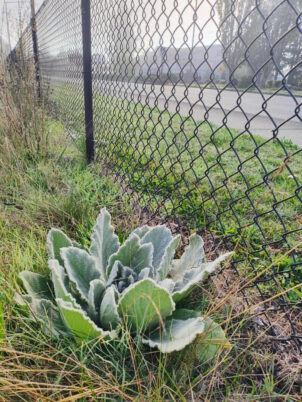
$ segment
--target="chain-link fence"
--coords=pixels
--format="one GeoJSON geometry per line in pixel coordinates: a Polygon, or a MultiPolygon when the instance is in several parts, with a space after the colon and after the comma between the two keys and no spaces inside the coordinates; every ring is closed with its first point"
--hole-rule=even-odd
{"type": "Polygon", "coordinates": [[[74,137],[85,133],[85,104],[91,93],[93,104],[94,141],[96,158],[137,194],[141,204],[149,213],[185,222],[190,229],[205,232],[224,248],[237,249],[232,264],[235,274],[256,275],[273,262],[273,266],[253,282],[252,299],[271,300],[260,307],[257,314],[268,327],[273,340],[291,340],[301,345],[301,306],[302,252],[301,245],[302,221],[302,108],[302,0],[190,0],[105,0],[101,1],[47,0],[36,15],[40,79],[56,110],[74,137]],[[281,330],[276,323],[279,317],[287,323],[281,330]],[[87,80],[83,80],[83,61],[87,80]],[[92,14],[87,16],[87,6],[92,14]],[[87,39],[87,30],[92,37],[87,39]]]}

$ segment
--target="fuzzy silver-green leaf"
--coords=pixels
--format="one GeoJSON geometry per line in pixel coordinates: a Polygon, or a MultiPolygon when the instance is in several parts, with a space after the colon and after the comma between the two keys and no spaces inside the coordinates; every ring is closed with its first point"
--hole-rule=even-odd
{"type": "Polygon", "coordinates": [[[162,225],[154,227],[149,231],[145,234],[141,240],[141,244],[145,244],[150,243],[152,244],[154,249],[153,251],[152,266],[157,270],[161,264],[167,248],[170,243],[172,239],[172,235],[170,230],[166,226],[162,225]]]}
{"type": "Polygon", "coordinates": [[[153,348],[156,347],[163,353],[169,353],[182,350],[183,349],[194,341],[196,337],[204,332],[205,324],[202,317],[196,317],[193,311],[193,316],[190,318],[187,313],[182,320],[180,314],[166,320],[164,328],[160,328],[153,332],[149,336],[145,336],[142,341],[143,343],[148,345],[153,348]]]}
{"type": "Polygon", "coordinates": [[[112,269],[116,261],[120,261],[123,266],[132,268],[134,270],[139,274],[140,270],[151,265],[152,261],[153,251],[153,247],[151,243],[142,245],[138,236],[134,234],[126,240],[124,244],[120,247],[118,251],[110,257],[107,269],[106,268],[107,277],[109,277],[112,269]]]}
{"type": "Polygon", "coordinates": [[[85,313],[83,310],[75,308],[71,303],[66,302],[61,299],[57,299],[57,304],[66,327],[67,327],[70,332],[78,341],[85,340],[92,340],[99,337],[102,338],[110,338],[114,337],[114,332],[105,331],[98,327],[96,325],[85,313]]]}
{"type": "Polygon", "coordinates": [[[220,325],[215,322],[210,318],[206,318],[205,321],[205,328],[204,332],[198,341],[196,348],[196,352],[198,360],[203,363],[207,362],[208,363],[216,357],[218,353],[225,349],[230,349],[231,346],[226,337],[225,333],[220,325]]]}
{"type": "Polygon", "coordinates": [[[28,271],[22,271],[19,275],[26,290],[28,294],[34,298],[40,299],[44,299],[53,300],[52,288],[52,284],[51,280],[47,277],[34,272],[28,271]]]}
{"type": "Polygon", "coordinates": [[[100,311],[100,322],[102,327],[107,330],[116,329],[120,323],[120,319],[117,308],[118,294],[114,287],[112,286],[106,289],[106,291],[101,304],[100,311]]]}
{"type": "Polygon", "coordinates": [[[95,225],[93,229],[93,234],[91,240],[90,254],[96,259],[96,268],[100,271],[102,279],[106,281],[106,268],[108,264],[109,259],[112,254],[116,253],[120,245],[119,240],[117,235],[115,235],[113,226],[111,224],[111,217],[106,208],[103,208],[100,213],[98,217],[95,225]]]}
{"type": "Polygon", "coordinates": [[[89,316],[95,320],[97,320],[98,314],[99,309],[105,292],[106,287],[104,282],[100,279],[95,279],[90,282],[90,286],[88,294],[88,310],[89,316]]]}
{"type": "Polygon", "coordinates": [[[187,297],[197,285],[207,278],[209,274],[213,273],[220,263],[224,261],[228,257],[233,253],[227,253],[217,258],[217,259],[212,262],[202,264],[200,268],[194,268],[186,272],[183,278],[175,283],[175,286],[173,292],[173,299],[175,303],[176,303],[183,299],[187,297]]]}
{"type": "Polygon", "coordinates": [[[67,275],[65,273],[64,269],[59,263],[57,259],[52,259],[54,260],[49,260],[49,264],[48,264],[51,271],[52,279],[53,284],[56,298],[58,298],[71,303],[76,307],[77,305],[76,299],[74,297],[71,292],[71,290],[69,284],[67,275]]]}
{"type": "Polygon", "coordinates": [[[51,229],[48,234],[47,237],[47,248],[49,255],[50,259],[56,259],[59,261],[60,265],[63,265],[63,261],[61,257],[60,250],[65,247],[69,247],[73,245],[73,243],[61,230],[57,229],[51,229]]]}
{"type": "Polygon", "coordinates": [[[167,276],[168,273],[177,248],[179,244],[181,236],[179,235],[173,238],[172,238],[170,242],[167,246],[163,255],[159,266],[157,270],[157,273],[159,280],[164,280],[167,276]]]}
{"type": "Polygon", "coordinates": [[[44,332],[50,334],[54,336],[58,336],[62,334],[66,334],[66,329],[60,315],[57,307],[49,300],[43,299],[39,299],[26,295],[24,298],[30,309],[34,315],[41,324],[43,328],[44,332]]]}
{"type": "Polygon", "coordinates": [[[131,331],[143,332],[148,329],[150,329],[163,324],[164,320],[174,311],[175,307],[173,300],[167,290],[157,285],[155,281],[149,278],[148,278],[138,282],[126,289],[121,298],[118,307],[119,314],[123,317],[131,331]]]}
{"type": "Polygon", "coordinates": [[[66,271],[70,281],[74,284],[80,296],[84,301],[88,303],[88,295],[90,286],[90,282],[101,277],[100,273],[96,266],[95,258],[91,257],[86,251],[73,247],[69,247],[61,249],[61,254],[64,264],[66,271]]]}
{"type": "Polygon", "coordinates": [[[205,260],[204,247],[204,243],[201,237],[197,234],[193,234],[190,238],[189,243],[180,259],[174,263],[172,268],[170,272],[171,276],[175,281],[181,279],[185,274],[189,270],[193,268],[198,268],[205,260]]]}

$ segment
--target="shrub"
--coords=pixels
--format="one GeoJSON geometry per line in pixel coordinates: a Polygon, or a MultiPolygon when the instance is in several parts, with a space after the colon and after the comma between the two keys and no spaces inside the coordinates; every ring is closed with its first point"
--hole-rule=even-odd
{"type": "Polygon", "coordinates": [[[279,88],[283,86],[281,85],[283,85],[281,80],[270,80],[266,81],[266,88],[279,88]]]}
{"type": "Polygon", "coordinates": [[[274,84],[275,81],[271,80],[267,80],[266,83],[266,88],[273,88],[274,84]]]}

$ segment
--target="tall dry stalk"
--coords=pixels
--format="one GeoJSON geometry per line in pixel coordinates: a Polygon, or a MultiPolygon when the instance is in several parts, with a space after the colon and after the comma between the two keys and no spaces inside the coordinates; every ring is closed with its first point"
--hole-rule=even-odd
{"type": "Polygon", "coordinates": [[[8,60],[3,60],[0,67],[0,144],[1,148],[8,146],[13,149],[15,153],[24,155],[31,159],[47,154],[47,144],[46,115],[44,105],[44,100],[38,99],[37,92],[37,84],[35,80],[35,72],[33,62],[25,60],[22,50],[20,49],[17,56],[8,60]]]}

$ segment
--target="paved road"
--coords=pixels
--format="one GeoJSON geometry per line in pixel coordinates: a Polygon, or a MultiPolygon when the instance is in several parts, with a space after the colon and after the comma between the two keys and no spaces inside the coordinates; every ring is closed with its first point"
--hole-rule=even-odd
{"type": "MultiPolygon", "coordinates": [[[[238,98],[238,93],[234,91],[224,91],[221,95],[216,89],[207,89],[202,92],[197,88],[192,87],[188,89],[182,86],[165,86],[146,84],[137,84],[121,82],[110,82],[110,94],[125,99],[139,101],[152,107],[157,105],[160,110],[169,110],[172,114],[178,110],[181,115],[187,115],[191,112],[194,119],[203,121],[205,119],[219,126],[225,121],[228,127],[237,129],[241,132],[245,130],[248,122],[248,130],[253,134],[258,134],[265,138],[271,138],[274,130],[278,129],[278,138],[284,138],[292,140],[296,144],[302,147],[302,97],[297,97],[295,101],[291,96],[274,95],[262,95],[255,93],[247,93],[238,98]]],[[[109,82],[95,81],[94,89],[108,94],[109,82]]]]}

